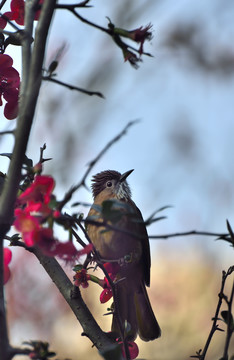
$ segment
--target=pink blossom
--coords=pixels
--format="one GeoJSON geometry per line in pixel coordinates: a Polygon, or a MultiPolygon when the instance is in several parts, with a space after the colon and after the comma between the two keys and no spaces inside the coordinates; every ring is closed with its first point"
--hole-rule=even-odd
{"type": "Polygon", "coordinates": [[[12,253],[10,249],[8,248],[4,248],[4,256],[3,254],[4,258],[4,286],[7,283],[11,275],[11,273],[9,267],[10,266],[8,266],[11,261],[12,257],[12,253]]]}
{"type": "Polygon", "coordinates": [[[29,201],[42,203],[47,204],[50,202],[52,192],[54,188],[55,184],[54,179],[50,176],[41,175],[37,175],[35,178],[33,183],[20,195],[18,200],[22,203],[25,203],[29,201]]]}

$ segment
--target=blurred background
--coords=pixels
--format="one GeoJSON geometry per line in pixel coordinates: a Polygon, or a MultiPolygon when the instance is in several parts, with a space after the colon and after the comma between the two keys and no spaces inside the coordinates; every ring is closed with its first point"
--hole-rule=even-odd
{"type": "MultiPolygon", "coordinates": [[[[60,200],[66,191],[81,179],[87,167],[87,163],[131,120],[140,119],[119,142],[115,144],[95,166],[92,175],[102,170],[112,169],[122,172],[135,168],[129,179],[134,199],[146,219],[156,210],[166,205],[172,205],[161,214],[168,218],[149,226],[148,231],[150,235],[161,235],[194,230],[226,233],[226,218],[234,227],[234,168],[233,161],[234,105],[233,97],[234,89],[234,5],[233,1],[209,0],[192,2],[188,0],[143,0],[139,1],[121,0],[117,2],[92,0],[92,8],[79,10],[82,16],[104,27],[108,24],[107,15],[116,26],[130,30],[153,23],[153,38],[143,49],[154,57],[144,57],[138,71],[125,63],[121,51],[107,35],[82,23],[67,11],[57,10],[50,33],[45,64],[46,69],[60,48],[65,47],[57,70],[58,79],[76,86],[104,93],[105,99],[92,97],[49,83],[43,83],[27,153],[37,163],[41,147],[46,142],[45,157],[53,157],[52,161],[46,163],[44,173],[53,175],[56,181],[55,193],[60,200]]],[[[150,297],[162,330],[162,338],[148,344],[138,341],[140,349],[139,359],[176,360],[187,359],[205,345],[216,308],[221,281],[222,271],[233,265],[233,248],[223,241],[216,241],[217,237],[197,236],[168,238],[168,240],[151,240],[152,266],[150,297]]],[[[12,278],[6,287],[10,333],[13,344],[20,345],[22,341],[40,339],[49,341],[53,350],[57,351],[59,359],[96,359],[100,358],[88,339],[81,336],[82,329],[45,272],[33,257],[20,249],[13,249],[12,278]]],[[[103,316],[108,305],[99,305],[100,288],[94,285],[83,291],[85,300],[104,330],[109,331],[111,319],[103,316]]],[[[206,360],[221,358],[226,333],[216,332],[206,360]]],[[[70,204],[77,201],[92,202],[91,193],[83,189],[76,192],[70,204]]],[[[12,152],[11,134],[0,138],[0,152],[12,152]]],[[[20,50],[10,46],[6,53],[14,57],[14,65],[20,72],[20,50]]],[[[0,131],[14,129],[15,121],[5,121],[1,110],[0,131]]],[[[1,171],[7,171],[8,160],[1,157],[1,171]]],[[[228,296],[231,286],[231,278],[225,291],[228,296]]],[[[79,208],[86,216],[88,208],[79,208]]],[[[73,212],[73,208],[68,204],[66,211],[73,212]]],[[[66,271],[72,277],[72,271],[67,267],[66,271]]]]}

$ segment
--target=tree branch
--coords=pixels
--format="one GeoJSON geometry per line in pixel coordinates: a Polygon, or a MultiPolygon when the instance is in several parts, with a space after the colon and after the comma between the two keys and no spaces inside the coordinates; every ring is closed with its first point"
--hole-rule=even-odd
{"type": "Polygon", "coordinates": [[[99,351],[102,351],[107,348],[113,346],[113,341],[109,338],[105,332],[103,332],[93,317],[91,313],[82,298],[79,288],[75,287],[70,280],[60,265],[55,258],[46,256],[41,253],[38,249],[31,247],[27,247],[23,242],[18,240],[14,240],[11,244],[25,248],[28,251],[34,254],[37,258],[66,301],[83,328],[85,334],[92,342],[99,351]]]}
{"type": "Polygon", "coordinates": [[[99,97],[104,98],[104,95],[100,92],[91,91],[78,87],[68,84],[54,78],[55,77],[47,76],[43,76],[43,80],[49,81],[63,86],[66,87],[71,90],[75,90],[81,92],[90,96],[91,96],[95,95],[99,97]]]}
{"type": "MultiPolygon", "coordinates": [[[[230,343],[231,338],[234,332],[234,326],[232,313],[232,309],[234,294],[234,280],[233,283],[230,298],[227,302],[228,308],[227,312],[228,316],[227,327],[227,331],[225,344],[224,348],[223,359],[228,360],[228,351],[230,343]]],[[[233,266],[233,270],[234,272],[234,268],[233,266]]]]}
{"type": "Polygon", "coordinates": [[[59,9],[66,9],[72,12],[78,19],[84,23],[85,23],[90,26],[98,29],[110,35],[111,35],[111,30],[103,27],[92,22],[86,19],[79,14],[77,13],[75,9],[80,6],[77,6],[77,4],[71,5],[61,4],[57,4],[56,8],[59,9]]]}
{"type": "Polygon", "coordinates": [[[224,237],[228,236],[228,234],[220,233],[215,233],[211,232],[201,231],[191,230],[193,231],[181,232],[169,234],[157,235],[149,235],[149,238],[152,239],[167,239],[173,237],[187,236],[194,235],[214,236],[217,237],[224,237]]]}
{"type": "Polygon", "coordinates": [[[218,293],[219,298],[215,313],[215,315],[212,320],[213,322],[212,326],[205,345],[203,351],[200,350],[197,354],[198,355],[191,356],[191,358],[196,358],[200,360],[204,360],[206,356],[207,352],[213,336],[216,330],[220,330],[219,325],[218,327],[217,322],[219,319],[219,315],[222,302],[225,296],[224,293],[224,289],[227,278],[229,277],[234,270],[234,266],[231,266],[226,273],[224,270],[222,273],[222,277],[221,288],[219,294],[218,293]]]}

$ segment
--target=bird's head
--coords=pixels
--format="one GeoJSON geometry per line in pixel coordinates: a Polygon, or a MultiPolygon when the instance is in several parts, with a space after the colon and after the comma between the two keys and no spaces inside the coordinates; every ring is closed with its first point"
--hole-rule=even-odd
{"type": "Polygon", "coordinates": [[[106,198],[116,198],[119,200],[127,200],[131,198],[131,191],[126,179],[133,171],[133,169],[122,174],[118,172],[113,170],[109,170],[103,171],[93,176],[92,181],[93,182],[91,186],[94,199],[101,193],[106,198]]]}

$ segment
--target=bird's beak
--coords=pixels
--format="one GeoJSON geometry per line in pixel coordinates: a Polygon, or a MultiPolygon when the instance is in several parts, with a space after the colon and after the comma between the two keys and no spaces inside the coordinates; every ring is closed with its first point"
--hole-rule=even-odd
{"type": "Polygon", "coordinates": [[[122,174],[119,180],[120,182],[124,182],[122,181],[126,180],[126,178],[135,170],[133,169],[131,170],[130,170],[122,174]]]}

